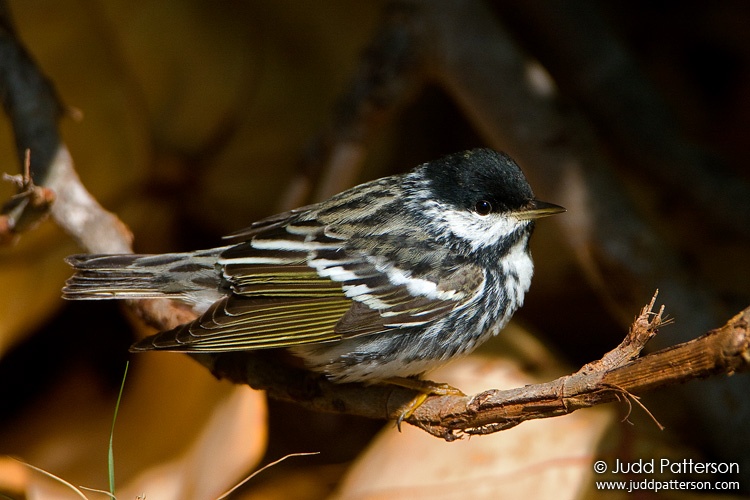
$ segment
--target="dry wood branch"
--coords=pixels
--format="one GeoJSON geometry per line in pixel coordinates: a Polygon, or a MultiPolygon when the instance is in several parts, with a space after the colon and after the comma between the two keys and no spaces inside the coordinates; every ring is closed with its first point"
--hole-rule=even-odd
{"type": "MultiPolygon", "coordinates": [[[[602,370],[583,369],[572,375],[563,377],[551,382],[503,391],[492,390],[467,398],[443,397],[436,401],[429,401],[418,410],[410,421],[431,433],[450,439],[461,433],[472,434],[483,434],[509,428],[529,419],[552,417],[595,405],[619,400],[622,395],[640,394],[659,387],[664,387],[721,373],[732,374],[737,371],[746,370],[750,362],[750,308],[747,308],[721,327],[694,340],[677,345],[615,367],[602,370]],[[439,405],[440,411],[429,405],[439,405]]],[[[611,353],[627,350],[626,344],[633,339],[632,331],[624,343],[611,353]]],[[[653,334],[655,329],[650,327],[641,331],[653,334]]],[[[659,326],[658,314],[652,326],[659,326]]],[[[636,322],[646,320],[642,314],[636,322]]],[[[629,355],[621,352],[623,361],[629,355]]]]}
{"type": "MultiPolygon", "coordinates": [[[[5,177],[17,185],[19,192],[3,205],[0,215],[0,243],[13,241],[20,233],[32,227],[48,215],[78,243],[81,248],[90,253],[132,253],[132,233],[116,216],[103,208],[81,183],[68,150],[60,140],[57,123],[63,108],[51,82],[46,78],[20,42],[12,26],[7,7],[0,3],[0,47],[6,57],[0,58],[0,99],[12,123],[18,152],[23,159],[23,174],[5,177]]],[[[133,311],[148,323],[162,329],[193,319],[194,315],[178,304],[165,300],[131,302],[133,311]]]]}
{"type": "Polygon", "coordinates": [[[3,206],[0,212],[0,244],[12,243],[20,233],[33,228],[47,217],[55,197],[54,192],[47,188],[35,185],[31,176],[30,165],[30,150],[26,150],[23,173],[16,175],[3,174],[3,180],[15,184],[17,191],[3,206]]]}
{"type": "MultiPolygon", "coordinates": [[[[47,178],[47,187],[57,196],[51,210],[52,219],[64,230],[88,253],[132,253],[132,234],[127,226],[114,214],[104,209],[82,184],[77,174],[71,157],[64,145],[61,145],[50,168],[50,172],[47,178]]],[[[176,302],[164,299],[126,301],[134,314],[153,327],[162,329],[171,328],[195,318],[195,314],[176,302]]]]}
{"type": "MultiPolygon", "coordinates": [[[[618,180],[615,163],[586,116],[577,109],[564,104],[566,95],[557,96],[555,85],[531,85],[530,68],[536,67],[531,58],[519,47],[492,8],[485,3],[470,0],[458,2],[411,0],[417,14],[414,21],[423,25],[433,73],[490,145],[508,151],[526,170],[527,176],[541,198],[554,200],[567,208],[569,213],[553,222],[562,225],[561,233],[573,250],[590,284],[625,323],[645,295],[658,287],[669,299],[670,312],[689,328],[680,328],[681,341],[688,341],[698,332],[706,331],[718,324],[732,311],[725,311],[717,293],[706,280],[695,280],[695,270],[683,264],[678,252],[649,221],[641,215],[618,180]]],[[[747,430],[747,379],[721,381],[721,396],[715,384],[706,383],[682,392],[690,411],[704,426],[716,430],[707,437],[716,453],[744,460],[750,439],[747,430]],[[739,402],[730,419],[721,403],[725,397],[739,402]]],[[[651,348],[662,348],[668,345],[663,335],[652,341],[651,348]]],[[[672,191],[671,184],[660,189],[672,191]]]]}
{"type": "MultiPolygon", "coordinates": [[[[431,396],[406,421],[450,442],[466,434],[486,434],[510,428],[526,420],[559,416],[584,408],[615,401],[654,389],[719,374],[730,374],[747,369],[750,362],[750,307],[731,319],[727,324],[696,339],[640,358],[636,358],[643,347],[664,323],[662,319],[663,308],[655,313],[653,300],[642,311],[624,341],[598,361],[588,364],[576,373],[549,382],[508,390],[490,390],[471,396],[431,396]]],[[[195,357],[217,376],[265,390],[273,397],[298,403],[315,410],[354,414],[374,418],[396,419],[415,394],[407,389],[353,384],[334,384],[321,377],[288,368],[265,353],[238,354],[195,357]]]]}
{"type": "Polygon", "coordinates": [[[643,308],[630,327],[628,334],[618,347],[607,353],[599,360],[584,365],[577,373],[584,373],[611,370],[637,358],[649,340],[655,336],[660,326],[669,323],[663,319],[664,305],[655,314],[653,310],[658,293],[658,289],[647,306],[643,308]]]}

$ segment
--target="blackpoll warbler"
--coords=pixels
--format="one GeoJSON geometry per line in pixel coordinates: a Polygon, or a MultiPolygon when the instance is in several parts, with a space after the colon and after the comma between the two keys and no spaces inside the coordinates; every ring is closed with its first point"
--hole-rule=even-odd
{"type": "Polygon", "coordinates": [[[323,202],[266,218],[227,238],[229,246],[192,252],[157,255],[74,255],[67,260],[77,271],[62,290],[65,299],[172,298],[190,303],[202,315],[194,321],[135,343],[131,351],[159,350],[193,352],[218,352],[287,347],[313,371],[322,372],[336,382],[381,382],[418,375],[454,357],[468,353],[503,328],[524,299],[534,270],[528,246],[535,219],[562,212],[564,208],[536,200],[521,170],[509,156],[487,149],[474,149],[421,165],[409,173],[383,178],[354,187],[323,202]]]}

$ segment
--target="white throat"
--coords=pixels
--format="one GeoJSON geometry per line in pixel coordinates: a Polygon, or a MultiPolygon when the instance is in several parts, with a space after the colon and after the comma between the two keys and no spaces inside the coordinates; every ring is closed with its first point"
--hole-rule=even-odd
{"type": "Polygon", "coordinates": [[[524,222],[511,215],[505,214],[491,214],[484,216],[471,212],[451,210],[444,210],[442,216],[444,221],[453,234],[469,243],[473,250],[494,246],[518,229],[524,222]]]}

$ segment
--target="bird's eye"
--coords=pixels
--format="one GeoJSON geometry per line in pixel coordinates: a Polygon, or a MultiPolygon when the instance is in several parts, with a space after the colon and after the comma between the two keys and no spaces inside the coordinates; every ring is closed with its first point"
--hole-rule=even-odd
{"type": "Polygon", "coordinates": [[[474,209],[476,213],[482,216],[485,216],[492,212],[492,206],[490,202],[486,200],[479,200],[475,205],[474,209]]]}

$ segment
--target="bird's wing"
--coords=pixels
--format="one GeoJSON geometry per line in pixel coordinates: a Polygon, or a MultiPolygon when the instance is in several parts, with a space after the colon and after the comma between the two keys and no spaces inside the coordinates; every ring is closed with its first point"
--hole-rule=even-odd
{"type": "Polygon", "coordinates": [[[453,266],[438,274],[442,279],[434,280],[410,275],[373,249],[350,248],[348,238],[313,220],[290,221],[278,218],[241,233],[251,239],[225,250],[218,259],[232,294],[214,304],[197,320],[136,344],[133,349],[160,349],[201,352],[259,349],[329,341],[422,325],[439,318],[468,302],[482,286],[484,275],[480,267],[471,265],[453,266]]]}

